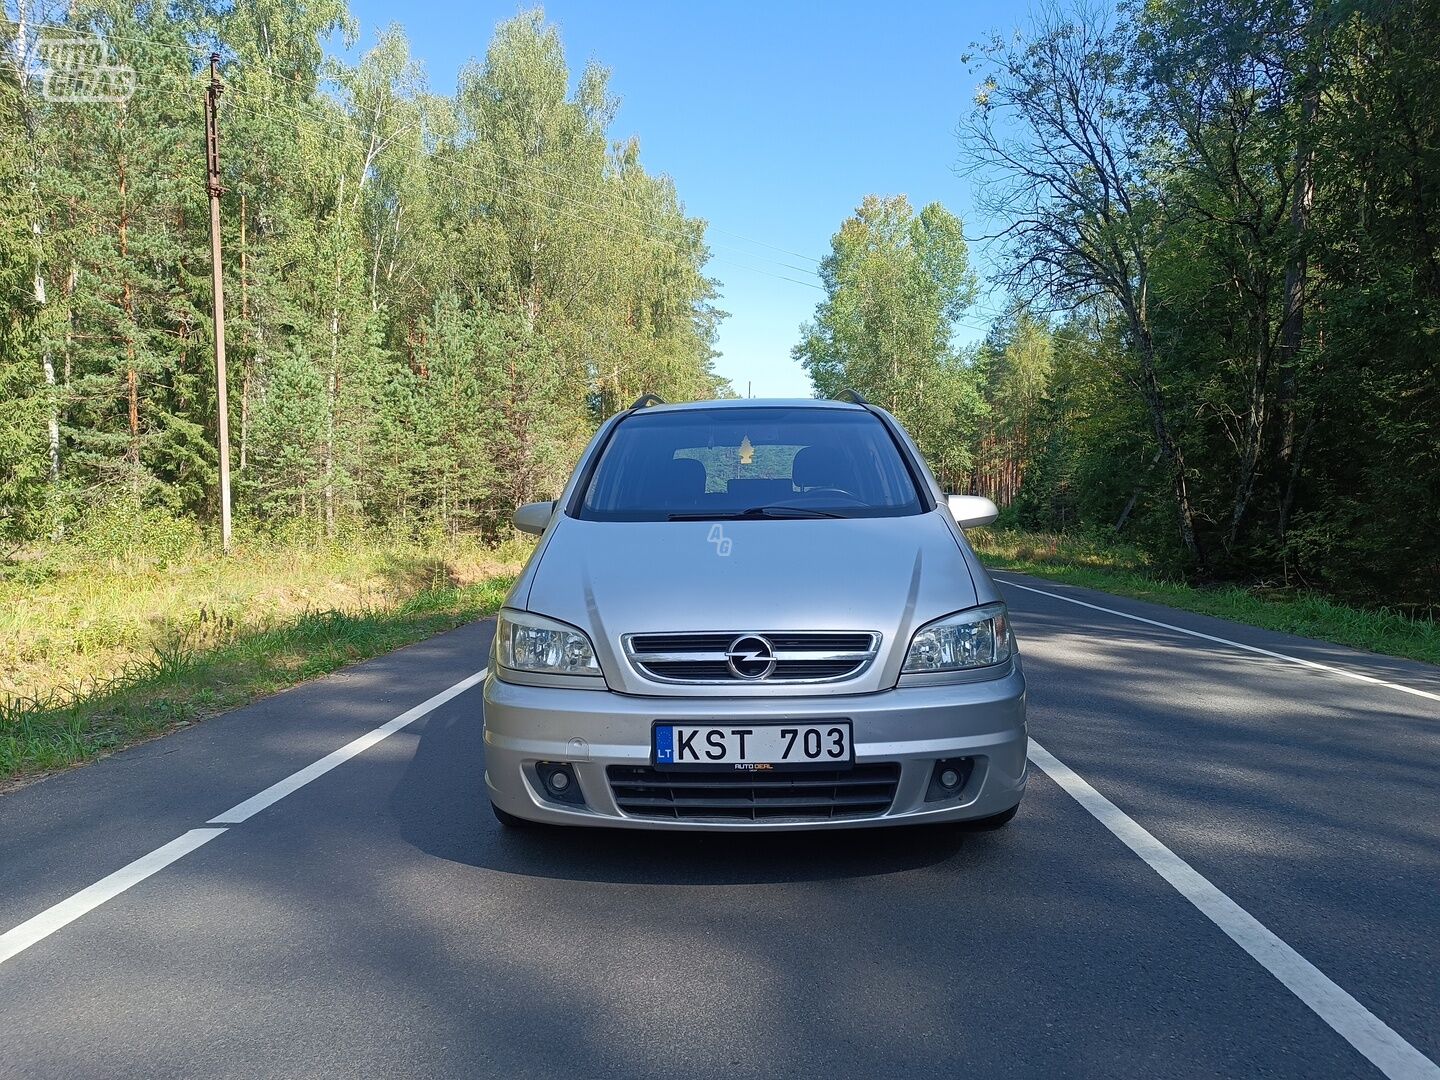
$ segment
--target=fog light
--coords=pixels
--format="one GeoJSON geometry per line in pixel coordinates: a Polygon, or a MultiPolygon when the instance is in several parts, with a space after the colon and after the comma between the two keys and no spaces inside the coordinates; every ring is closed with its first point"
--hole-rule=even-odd
{"type": "Polygon", "coordinates": [[[536,771],[547,796],[555,801],[577,806],[585,806],[585,801],[572,766],[568,763],[544,762],[536,762],[536,771]]]}
{"type": "Polygon", "coordinates": [[[970,758],[939,760],[935,765],[926,795],[927,802],[956,798],[965,786],[972,772],[974,760],[970,758]]]}

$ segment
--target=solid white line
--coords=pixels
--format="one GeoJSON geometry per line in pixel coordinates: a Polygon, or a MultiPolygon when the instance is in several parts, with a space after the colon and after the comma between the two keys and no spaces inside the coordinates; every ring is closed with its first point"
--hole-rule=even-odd
{"type": "Polygon", "coordinates": [[[189,831],[26,921],[0,936],[0,963],[4,962],[97,907],[191,852],[227,830],[223,828],[197,828],[189,831]]]}
{"type": "Polygon", "coordinates": [[[487,673],[486,667],[432,697],[255,795],[209,820],[208,824],[238,824],[385,739],[481,682],[487,673]]]}
{"type": "Polygon", "coordinates": [[[1408,1042],[1084,780],[1032,739],[1029,743],[1029,758],[1066,792],[1331,1027],[1392,1080],[1440,1080],[1440,1068],[1408,1042]]]}
{"type": "Polygon", "coordinates": [[[1381,686],[1404,693],[1440,702],[1440,694],[1383,680],[1346,669],[1316,662],[1151,619],[1029,586],[1000,577],[1002,584],[1116,616],[1295,664],[1330,673],[1354,680],[1381,686]]]}
{"type": "MultiPolygon", "coordinates": [[[[195,828],[0,935],[0,964],[228,830],[223,828],[195,828]]],[[[237,824],[424,716],[482,681],[489,669],[482,669],[438,694],[214,818],[208,825],[237,824]]]]}

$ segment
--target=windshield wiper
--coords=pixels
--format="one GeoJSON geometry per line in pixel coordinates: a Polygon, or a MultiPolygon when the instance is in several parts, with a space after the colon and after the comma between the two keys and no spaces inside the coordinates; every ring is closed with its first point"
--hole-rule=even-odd
{"type": "Polygon", "coordinates": [[[743,511],[742,517],[804,518],[840,518],[844,515],[818,509],[780,504],[754,506],[743,511]]]}
{"type": "Polygon", "coordinates": [[[827,518],[841,518],[845,515],[816,509],[778,504],[752,507],[739,512],[725,512],[721,511],[686,513],[673,513],[668,515],[669,521],[734,520],[764,518],[784,519],[827,518]]]}

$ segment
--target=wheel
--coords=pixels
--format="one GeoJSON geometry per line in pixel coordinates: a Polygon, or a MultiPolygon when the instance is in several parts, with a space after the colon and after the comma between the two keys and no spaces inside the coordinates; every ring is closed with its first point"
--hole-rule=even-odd
{"type": "Polygon", "coordinates": [[[502,809],[492,802],[491,807],[496,819],[503,828],[515,830],[531,828],[533,823],[525,819],[516,816],[502,809]]]}
{"type": "Polygon", "coordinates": [[[1019,807],[1018,803],[1013,807],[999,814],[963,823],[963,828],[969,831],[992,831],[1006,826],[1017,814],[1019,807]]]}

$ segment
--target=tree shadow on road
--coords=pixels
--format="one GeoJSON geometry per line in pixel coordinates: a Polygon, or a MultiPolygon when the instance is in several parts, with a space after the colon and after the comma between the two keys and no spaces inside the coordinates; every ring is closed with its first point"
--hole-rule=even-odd
{"type": "Polygon", "coordinates": [[[831,880],[893,874],[930,867],[955,857],[973,839],[958,831],[940,828],[870,829],[774,834],[666,833],[588,828],[537,827],[525,830],[503,830],[493,818],[484,785],[483,724],[478,713],[450,714],[427,721],[413,758],[391,801],[404,838],[428,855],[499,872],[545,878],[631,884],[721,885],[831,880]]]}

